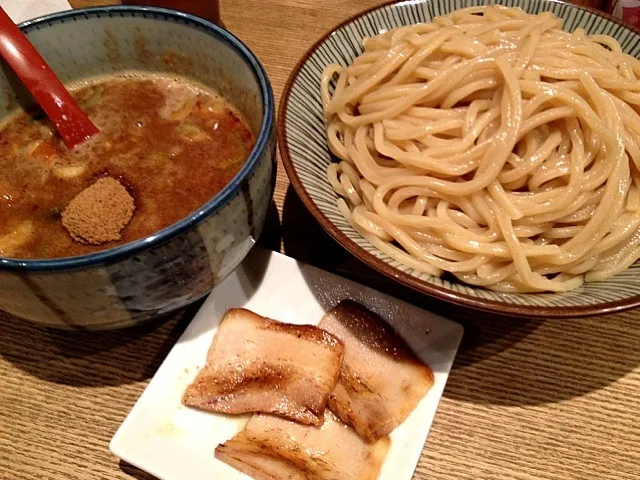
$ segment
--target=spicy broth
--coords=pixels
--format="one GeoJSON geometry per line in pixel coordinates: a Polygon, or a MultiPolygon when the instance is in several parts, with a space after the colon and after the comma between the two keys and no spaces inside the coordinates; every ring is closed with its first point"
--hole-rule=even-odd
{"type": "Polygon", "coordinates": [[[101,78],[71,88],[72,94],[99,129],[101,133],[73,151],[67,149],[47,119],[39,112],[19,112],[6,120],[0,131],[0,256],[20,258],[50,258],[81,255],[116,246],[147,236],[178,221],[204,204],[217,193],[235,176],[253,148],[254,138],[246,122],[235,108],[214,92],[186,79],[145,74],[130,73],[114,77],[101,78]],[[96,246],[75,242],[61,224],[60,214],[78,193],[104,175],[119,179],[135,199],[135,213],[119,241],[96,246]]]}

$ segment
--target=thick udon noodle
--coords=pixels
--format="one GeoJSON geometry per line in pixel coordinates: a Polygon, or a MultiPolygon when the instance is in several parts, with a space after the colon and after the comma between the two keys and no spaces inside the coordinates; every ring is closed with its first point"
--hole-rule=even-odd
{"type": "Polygon", "coordinates": [[[550,13],[531,15],[514,8],[488,6],[462,9],[429,23],[402,27],[365,40],[363,53],[346,68],[333,64],[325,69],[321,85],[330,151],[341,160],[328,166],[328,179],[339,196],[338,207],[353,227],[378,250],[415,270],[437,276],[449,272],[465,283],[506,292],[567,291],[587,282],[608,278],[629,267],[640,257],[640,61],[624,53],[613,37],[563,32],[561,20],[550,13]]]}

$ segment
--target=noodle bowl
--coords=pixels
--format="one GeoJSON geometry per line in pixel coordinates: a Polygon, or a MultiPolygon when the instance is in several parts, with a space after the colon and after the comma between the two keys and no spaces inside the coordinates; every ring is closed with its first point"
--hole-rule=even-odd
{"type": "Polygon", "coordinates": [[[329,149],[340,161],[330,164],[326,175],[339,198],[338,208],[354,228],[377,249],[413,269],[437,276],[449,272],[465,283],[495,290],[516,292],[565,291],[615,275],[640,259],[640,61],[622,52],[616,40],[605,35],[586,36],[581,29],[569,34],[561,29],[562,21],[549,12],[533,15],[516,8],[487,6],[462,9],[424,24],[402,27],[365,40],[363,53],[346,68],[332,64],[325,69],[321,86],[329,149]]]}

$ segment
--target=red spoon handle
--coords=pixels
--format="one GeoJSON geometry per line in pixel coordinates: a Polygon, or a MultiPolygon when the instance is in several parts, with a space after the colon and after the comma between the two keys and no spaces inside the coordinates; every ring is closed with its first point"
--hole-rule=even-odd
{"type": "Polygon", "coordinates": [[[94,125],[80,108],[40,54],[0,6],[0,54],[6,61],[55,125],[67,147],[71,149],[99,132],[94,125]]]}

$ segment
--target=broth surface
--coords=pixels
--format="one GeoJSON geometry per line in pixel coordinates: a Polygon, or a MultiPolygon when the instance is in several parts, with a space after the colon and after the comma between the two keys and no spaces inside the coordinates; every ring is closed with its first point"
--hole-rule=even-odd
{"type": "Polygon", "coordinates": [[[71,88],[74,97],[100,130],[99,134],[71,152],[66,148],[50,123],[41,112],[19,112],[6,119],[0,130],[0,256],[19,258],[50,258],[82,255],[123,244],[147,236],[176,222],[206,203],[233,178],[247,158],[254,144],[254,136],[237,110],[214,92],[186,79],[145,74],[130,73],[117,76],[99,78],[71,88]],[[105,175],[118,179],[134,197],[135,213],[119,241],[96,246],[84,245],[73,240],[61,223],[60,214],[74,196],[105,175]]]}

